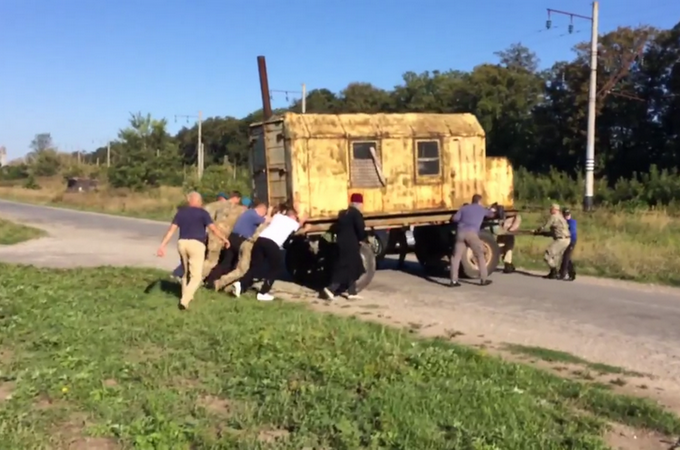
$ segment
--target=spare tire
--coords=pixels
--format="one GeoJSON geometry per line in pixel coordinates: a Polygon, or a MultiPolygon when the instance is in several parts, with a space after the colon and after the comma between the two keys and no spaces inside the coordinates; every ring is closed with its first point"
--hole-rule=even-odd
{"type": "Polygon", "coordinates": [[[375,275],[377,267],[376,255],[373,249],[367,243],[361,243],[360,252],[364,268],[364,272],[356,282],[356,287],[358,292],[366,288],[371,282],[375,275]]]}

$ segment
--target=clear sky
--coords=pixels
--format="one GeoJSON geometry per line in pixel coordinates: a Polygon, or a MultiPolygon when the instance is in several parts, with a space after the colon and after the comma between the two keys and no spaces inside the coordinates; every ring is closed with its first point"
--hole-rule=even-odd
{"type": "MultiPolygon", "coordinates": [[[[520,41],[538,53],[544,67],[571,56],[571,47],[580,41],[589,39],[590,22],[575,19],[575,35],[566,34],[569,17],[553,17],[553,31],[544,30],[548,7],[590,16],[590,0],[244,0],[0,0],[0,145],[6,145],[10,159],[26,154],[34,134],[48,131],[62,151],[91,150],[116,137],[117,131],[126,125],[130,112],[141,112],[168,119],[173,132],[186,125],[186,119],[175,120],[175,115],[196,115],[200,109],[204,116],[243,116],[260,107],[256,56],[266,55],[271,89],[299,91],[303,81],[311,89],[325,87],[337,92],[352,81],[366,81],[387,89],[399,83],[405,71],[469,69],[482,62],[495,61],[494,52],[520,41]]],[[[623,25],[649,24],[668,29],[680,19],[680,0],[604,0],[599,3],[602,33],[623,25]]],[[[273,107],[287,106],[285,94],[274,94],[273,107]]]]}

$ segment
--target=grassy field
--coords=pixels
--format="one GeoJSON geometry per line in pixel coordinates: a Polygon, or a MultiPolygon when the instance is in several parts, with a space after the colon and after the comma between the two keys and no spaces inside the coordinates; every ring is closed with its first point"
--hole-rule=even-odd
{"type": "MultiPolygon", "coordinates": [[[[581,214],[576,207],[573,213],[579,224],[579,241],[574,257],[578,273],[613,278],[680,286],[680,217],[671,216],[662,211],[636,213],[604,210],[588,215],[581,214]]],[[[31,190],[15,186],[0,186],[0,198],[94,211],[163,220],[169,220],[183,198],[181,188],[163,188],[143,194],[109,190],[88,194],[63,194],[64,184],[62,179],[38,180],[43,189],[31,190]]],[[[549,242],[547,238],[541,237],[522,236],[517,239],[516,261],[518,266],[534,269],[547,269],[543,261],[543,254],[549,242]]],[[[545,214],[532,212],[523,214],[523,229],[532,229],[538,226],[545,214]]]]}
{"type": "Polygon", "coordinates": [[[166,282],[149,285],[163,275],[158,272],[108,268],[61,271],[0,264],[0,325],[4,331],[0,336],[0,438],[7,448],[69,448],[212,449],[392,448],[397,449],[606,449],[602,436],[609,421],[669,434],[680,433],[680,420],[647,400],[621,396],[595,385],[563,379],[527,366],[507,362],[439,340],[415,340],[405,331],[307,310],[304,305],[276,302],[264,305],[247,298],[237,301],[203,290],[190,311],[177,311],[175,286],[166,282]]]}
{"type": "Polygon", "coordinates": [[[15,223],[4,219],[0,219],[0,245],[11,245],[23,242],[40,237],[45,235],[44,231],[39,229],[15,223]]]}

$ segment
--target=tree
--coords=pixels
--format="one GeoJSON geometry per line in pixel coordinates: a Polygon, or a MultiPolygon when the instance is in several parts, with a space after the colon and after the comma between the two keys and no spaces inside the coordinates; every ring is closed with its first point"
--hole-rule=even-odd
{"type": "Polygon", "coordinates": [[[118,135],[120,143],[119,149],[120,153],[108,172],[109,183],[114,187],[119,188],[123,187],[135,190],[140,190],[150,187],[157,187],[161,185],[178,185],[182,183],[182,167],[180,153],[175,139],[166,132],[167,122],[164,120],[155,120],[149,115],[144,116],[139,113],[131,116],[129,127],[120,131],[118,135]]]}

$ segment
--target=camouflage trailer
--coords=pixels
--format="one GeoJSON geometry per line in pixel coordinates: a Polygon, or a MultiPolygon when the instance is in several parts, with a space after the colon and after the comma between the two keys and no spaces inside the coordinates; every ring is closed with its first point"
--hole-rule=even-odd
{"type": "MultiPolygon", "coordinates": [[[[291,200],[304,204],[312,229],[306,236],[295,236],[287,245],[286,265],[296,281],[306,284],[315,281],[322,285],[328,274],[334,251],[333,238],[329,231],[340,210],[347,208],[349,196],[354,192],[363,194],[365,222],[371,236],[384,229],[413,226],[416,258],[428,270],[440,270],[448,261],[455,231],[450,222],[451,216],[476,193],[482,194],[485,204],[501,204],[499,217],[486,224],[481,236],[485,246],[486,263],[490,274],[497,267],[500,251],[492,231],[502,215],[513,207],[513,170],[506,158],[486,158],[484,131],[473,114],[302,114],[286,113],[250,127],[251,165],[255,198],[274,204],[291,200]]],[[[366,272],[357,284],[361,290],[369,284],[376,270],[375,253],[369,245],[361,249],[366,272]]],[[[468,277],[478,277],[478,269],[471,253],[462,263],[463,274],[468,277]]]]}

